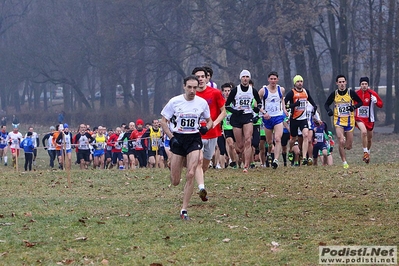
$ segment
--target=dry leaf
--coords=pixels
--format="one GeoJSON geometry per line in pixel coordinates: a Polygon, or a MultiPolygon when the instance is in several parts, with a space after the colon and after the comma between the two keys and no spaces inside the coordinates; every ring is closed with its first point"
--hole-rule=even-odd
{"type": "Polygon", "coordinates": [[[160,263],[151,263],[150,266],[162,266],[162,264],[160,263]]]}
{"type": "Polygon", "coordinates": [[[233,226],[229,225],[227,226],[231,229],[238,228],[240,226],[233,226]]]}
{"type": "Polygon", "coordinates": [[[36,245],[36,243],[30,242],[27,240],[23,240],[23,242],[24,242],[26,247],[32,247],[36,245]]]}
{"type": "Polygon", "coordinates": [[[110,264],[109,263],[109,261],[105,259],[104,258],[101,262],[101,264],[106,265],[110,264]]]}
{"type": "Polygon", "coordinates": [[[8,254],[8,252],[2,252],[4,253],[0,253],[0,257],[4,256],[8,254]]]}
{"type": "Polygon", "coordinates": [[[32,217],[32,213],[31,212],[28,212],[24,213],[25,217],[32,217]]]}
{"type": "Polygon", "coordinates": [[[87,237],[79,237],[74,239],[77,241],[86,241],[87,239],[87,237]]]}
{"type": "Polygon", "coordinates": [[[228,238],[226,238],[222,240],[225,244],[226,243],[230,242],[230,239],[228,238]]]}

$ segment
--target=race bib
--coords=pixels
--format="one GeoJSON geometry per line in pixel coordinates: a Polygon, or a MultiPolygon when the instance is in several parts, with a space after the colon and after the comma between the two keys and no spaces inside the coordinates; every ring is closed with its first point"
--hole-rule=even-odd
{"type": "Polygon", "coordinates": [[[323,142],[324,142],[324,133],[315,133],[315,135],[317,142],[320,142],[318,143],[323,142]]]}
{"type": "Polygon", "coordinates": [[[178,121],[179,125],[178,124],[179,132],[192,132],[197,130],[198,124],[197,126],[197,121],[198,117],[194,114],[187,114],[179,117],[178,121]]]}
{"type": "Polygon", "coordinates": [[[349,107],[350,109],[350,104],[348,103],[342,103],[337,105],[337,112],[339,117],[348,117],[350,116],[350,112],[349,107]]]}
{"type": "Polygon", "coordinates": [[[296,110],[300,111],[304,111],[306,108],[307,103],[307,99],[305,98],[300,98],[302,99],[298,99],[300,103],[299,106],[296,107],[296,110]]]}
{"type": "Polygon", "coordinates": [[[368,118],[369,116],[369,108],[366,106],[362,106],[356,110],[358,110],[358,116],[362,118],[368,118]]]}

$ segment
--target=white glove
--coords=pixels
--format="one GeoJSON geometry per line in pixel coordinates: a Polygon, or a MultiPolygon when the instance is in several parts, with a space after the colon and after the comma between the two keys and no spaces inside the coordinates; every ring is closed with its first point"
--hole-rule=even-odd
{"type": "Polygon", "coordinates": [[[373,95],[371,95],[371,101],[372,103],[376,103],[377,102],[377,98],[373,95]]]}

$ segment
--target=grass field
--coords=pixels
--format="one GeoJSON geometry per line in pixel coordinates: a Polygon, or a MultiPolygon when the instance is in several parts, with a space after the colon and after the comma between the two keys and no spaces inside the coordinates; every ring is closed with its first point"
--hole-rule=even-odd
{"type": "Polygon", "coordinates": [[[397,135],[376,134],[370,165],[365,165],[361,160],[362,152],[359,139],[355,139],[354,149],[348,153],[350,170],[343,169],[335,152],[334,158],[336,163],[333,167],[291,167],[274,169],[255,169],[244,175],[239,169],[209,170],[206,174],[206,183],[210,200],[204,203],[194,194],[189,209],[191,221],[181,221],[178,215],[181,206],[183,181],[178,187],[169,187],[168,170],[141,169],[135,171],[95,170],[79,171],[75,165],[71,173],[72,185],[69,189],[65,171],[52,171],[47,169],[48,160],[44,151],[39,152],[38,170],[22,174],[22,158],[17,173],[10,167],[0,166],[0,265],[243,265],[318,265],[318,249],[320,245],[396,245],[399,241],[399,162],[399,139],[397,135]]]}

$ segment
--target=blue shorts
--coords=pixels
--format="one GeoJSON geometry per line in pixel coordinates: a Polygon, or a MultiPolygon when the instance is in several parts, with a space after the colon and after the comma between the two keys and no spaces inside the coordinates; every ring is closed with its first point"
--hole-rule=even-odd
{"type": "Polygon", "coordinates": [[[169,148],[170,148],[170,139],[169,138],[165,138],[164,143],[164,147],[169,148]]]}
{"type": "Polygon", "coordinates": [[[94,154],[93,152],[94,157],[99,157],[105,154],[104,150],[102,149],[98,150],[94,150],[94,154]]]}
{"type": "Polygon", "coordinates": [[[283,122],[285,118],[285,115],[281,115],[279,116],[271,117],[271,118],[267,120],[263,118],[263,122],[266,129],[272,130],[274,127],[275,126],[283,122]]]}

